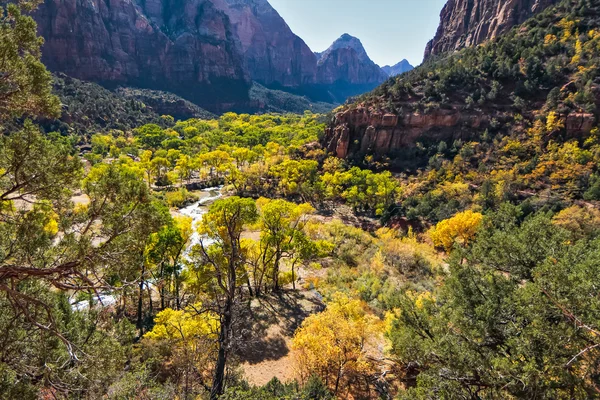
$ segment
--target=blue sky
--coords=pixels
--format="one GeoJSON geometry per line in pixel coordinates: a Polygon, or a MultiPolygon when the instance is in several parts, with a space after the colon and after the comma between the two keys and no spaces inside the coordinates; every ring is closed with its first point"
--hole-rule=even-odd
{"type": "Polygon", "coordinates": [[[408,59],[413,65],[421,64],[426,43],[434,36],[439,22],[439,14],[446,0],[268,0],[286,21],[294,33],[301,37],[313,51],[323,51],[336,39],[344,33],[348,33],[360,39],[370,57],[379,65],[394,64],[404,58],[408,59]]]}

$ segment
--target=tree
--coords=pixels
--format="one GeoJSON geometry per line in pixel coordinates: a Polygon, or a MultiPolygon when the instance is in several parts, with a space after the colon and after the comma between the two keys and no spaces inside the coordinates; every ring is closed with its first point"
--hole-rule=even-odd
{"type": "Polygon", "coordinates": [[[190,395],[195,381],[203,385],[211,371],[207,367],[214,358],[216,349],[218,326],[218,316],[208,312],[198,313],[204,307],[199,303],[190,306],[183,310],[175,310],[168,308],[158,313],[155,318],[153,329],[144,335],[144,339],[159,346],[164,349],[165,357],[164,363],[175,365],[177,369],[183,370],[184,389],[182,398],[187,399],[190,395]]]}
{"type": "Polygon", "coordinates": [[[37,27],[34,19],[26,14],[32,11],[37,5],[39,1],[20,0],[3,5],[0,9],[0,61],[2,77],[0,84],[0,120],[5,120],[26,115],[34,117],[40,116],[55,117],[59,115],[60,107],[58,98],[52,94],[52,77],[40,60],[41,54],[40,48],[43,43],[43,38],[37,36],[37,27]]]}
{"type": "Polygon", "coordinates": [[[233,340],[235,312],[241,289],[239,282],[246,277],[246,259],[241,242],[241,235],[246,225],[257,221],[258,215],[254,200],[235,197],[231,197],[226,199],[215,202],[204,216],[198,229],[199,234],[205,237],[194,251],[194,267],[199,287],[211,297],[213,310],[219,316],[220,328],[218,340],[218,352],[210,395],[213,400],[223,393],[225,381],[225,369],[228,357],[234,344],[233,340]]]}
{"type": "Polygon", "coordinates": [[[379,331],[380,322],[377,318],[366,313],[363,304],[357,300],[352,300],[342,294],[338,293],[333,296],[332,302],[328,304],[326,310],[321,313],[309,316],[295,333],[292,343],[295,361],[304,380],[313,375],[319,376],[332,391],[335,396],[341,388],[347,388],[354,377],[366,377],[374,372],[374,366],[365,354],[365,345],[376,337],[379,331]]]}
{"type": "Polygon", "coordinates": [[[600,267],[598,260],[599,243],[597,239],[568,240],[569,233],[551,223],[550,217],[543,214],[531,216],[521,223],[517,209],[505,205],[496,213],[490,216],[472,246],[450,260],[449,275],[434,293],[405,293],[386,334],[391,342],[391,353],[408,374],[409,384],[415,387],[402,394],[401,398],[411,399],[440,398],[567,398],[583,399],[595,397],[599,389],[595,376],[598,372],[598,332],[600,321],[597,305],[598,301],[594,282],[600,267]]]}
{"type": "MultiPolygon", "coordinates": [[[[260,218],[261,237],[260,242],[260,257],[261,271],[270,270],[270,278],[275,291],[280,290],[279,279],[281,264],[284,259],[291,260],[292,281],[294,281],[294,267],[297,261],[296,255],[300,253],[307,240],[306,236],[303,231],[308,216],[314,212],[313,207],[306,203],[298,205],[282,200],[270,200],[262,198],[257,201],[260,218]]],[[[263,278],[262,274],[254,274],[256,295],[260,293],[263,278]]]]}
{"type": "Polygon", "coordinates": [[[158,287],[160,295],[161,310],[171,306],[170,301],[167,297],[167,291],[173,290],[172,296],[175,300],[175,309],[179,310],[181,306],[180,288],[181,284],[180,274],[181,270],[181,259],[183,254],[189,243],[193,230],[191,217],[186,217],[178,216],[173,219],[173,224],[166,225],[158,232],[153,234],[147,250],[148,257],[155,267],[155,283],[158,287]]]}
{"type": "Polygon", "coordinates": [[[470,210],[467,211],[458,213],[452,218],[439,222],[431,233],[431,238],[436,246],[443,247],[446,251],[450,251],[456,242],[466,247],[474,238],[481,224],[483,217],[480,213],[476,213],[470,210]]]}

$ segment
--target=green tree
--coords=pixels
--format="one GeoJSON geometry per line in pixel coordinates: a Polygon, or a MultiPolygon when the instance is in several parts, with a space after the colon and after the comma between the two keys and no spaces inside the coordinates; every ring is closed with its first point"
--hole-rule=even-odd
{"type": "Polygon", "coordinates": [[[225,370],[228,358],[235,344],[233,340],[236,309],[240,296],[241,287],[240,283],[246,276],[246,259],[241,242],[241,235],[246,225],[257,221],[258,215],[254,200],[235,197],[231,197],[226,199],[215,202],[204,216],[197,231],[205,237],[194,250],[194,266],[199,288],[203,292],[211,295],[214,312],[219,316],[220,328],[218,342],[218,352],[210,395],[211,399],[215,399],[223,393],[225,382],[225,370]],[[207,240],[213,243],[208,244],[207,240]]]}
{"type": "Polygon", "coordinates": [[[2,65],[2,79],[0,83],[0,119],[4,120],[25,115],[55,117],[59,115],[60,107],[58,98],[52,94],[52,77],[40,60],[43,39],[37,36],[37,27],[35,21],[27,14],[37,7],[38,1],[21,0],[0,6],[0,65],[2,65]]]}

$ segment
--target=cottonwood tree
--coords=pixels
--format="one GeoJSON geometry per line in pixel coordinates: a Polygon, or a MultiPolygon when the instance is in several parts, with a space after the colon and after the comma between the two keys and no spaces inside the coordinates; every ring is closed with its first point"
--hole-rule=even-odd
{"type": "Polygon", "coordinates": [[[263,282],[264,274],[268,273],[272,289],[277,292],[280,288],[279,278],[283,261],[288,260],[290,264],[293,283],[295,279],[294,265],[298,262],[298,256],[302,254],[303,248],[311,244],[303,230],[310,214],[314,213],[314,208],[306,203],[298,205],[281,199],[273,200],[262,198],[257,201],[260,216],[259,223],[261,235],[258,245],[259,251],[258,261],[260,265],[255,267],[254,277],[256,295],[260,293],[263,282]]]}
{"type": "Polygon", "coordinates": [[[213,380],[210,395],[211,399],[216,399],[224,391],[226,365],[234,344],[234,330],[236,309],[241,295],[241,283],[245,280],[247,263],[245,253],[241,241],[241,235],[246,225],[256,222],[258,215],[255,202],[251,199],[247,199],[236,197],[232,197],[215,202],[204,216],[197,231],[206,238],[193,250],[194,268],[199,293],[206,293],[212,303],[209,308],[219,316],[218,352],[215,364],[213,380]]]}

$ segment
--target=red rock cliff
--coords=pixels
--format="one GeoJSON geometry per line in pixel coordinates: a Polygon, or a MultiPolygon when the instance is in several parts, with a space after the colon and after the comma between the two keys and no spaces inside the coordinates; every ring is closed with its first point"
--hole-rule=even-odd
{"type": "Polygon", "coordinates": [[[203,105],[218,107],[218,103],[233,103],[247,99],[251,79],[268,85],[295,86],[316,83],[316,56],[300,38],[293,34],[285,22],[266,0],[46,0],[35,15],[39,32],[46,40],[43,50],[43,60],[51,70],[64,73],[77,78],[112,85],[129,85],[171,91],[203,105]]]}
{"type": "Polygon", "coordinates": [[[439,28],[433,40],[428,43],[425,52],[425,58],[445,52],[476,45],[505,33],[513,27],[522,23],[529,18],[550,6],[559,3],[561,0],[449,0],[441,12],[439,28]]]}

